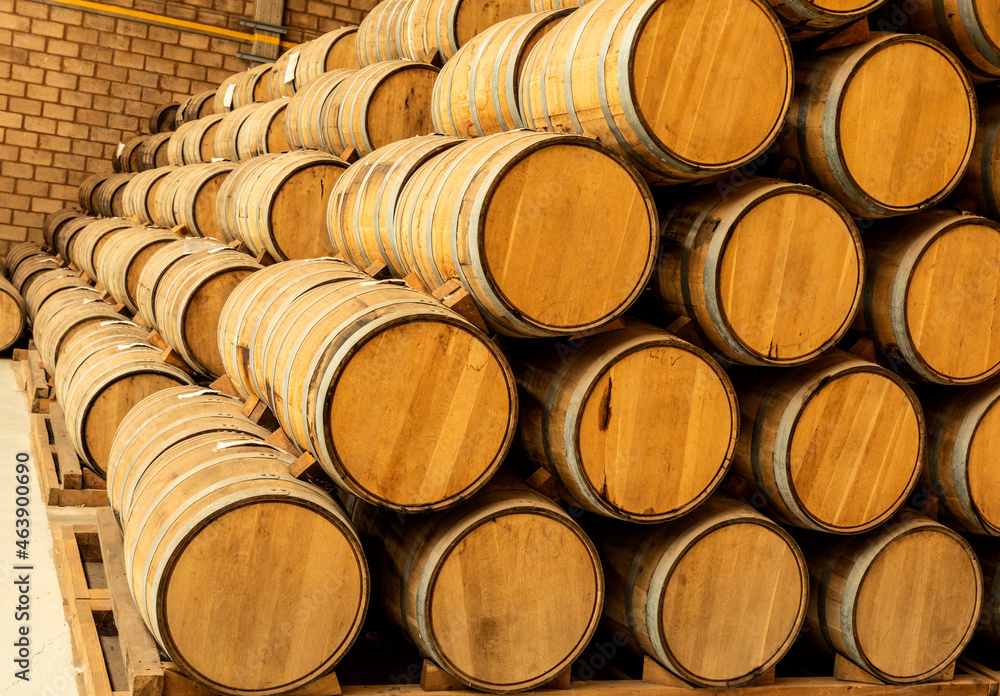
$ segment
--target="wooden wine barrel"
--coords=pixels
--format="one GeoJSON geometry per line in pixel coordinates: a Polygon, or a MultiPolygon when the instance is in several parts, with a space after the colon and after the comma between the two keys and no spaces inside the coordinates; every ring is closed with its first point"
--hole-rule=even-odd
{"type": "Polygon", "coordinates": [[[241,434],[265,440],[271,432],[254,423],[242,414],[243,401],[216,391],[195,386],[179,386],[158,391],[137,404],[123,419],[116,432],[109,453],[107,473],[107,486],[109,503],[123,527],[128,521],[124,511],[130,509],[133,495],[142,476],[154,463],[160,455],[175,445],[196,436],[213,433],[222,441],[241,434]]]}
{"type": "Polygon", "coordinates": [[[473,137],[524,128],[519,101],[521,70],[531,50],[539,40],[573,10],[564,9],[513,17],[497,24],[472,38],[444,66],[434,86],[431,110],[435,131],[461,137],[473,137]]]}
{"type": "Polygon", "coordinates": [[[208,90],[189,97],[179,105],[176,117],[176,122],[177,126],[213,114],[214,100],[216,90],[208,90]]]}
{"type": "Polygon", "coordinates": [[[334,123],[326,120],[326,143],[333,147],[330,151],[338,154],[352,147],[359,155],[365,155],[382,146],[417,135],[431,134],[434,130],[431,115],[431,95],[439,70],[435,67],[421,62],[394,60],[380,63],[358,70],[341,85],[342,97],[333,132],[334,123]]]}
{"type": "Polygon", "coordinates": [[[1000,381],[991,381],[965,389],[927,387],[919,391],[927,419],[929,445],[927,466],[922,472],[921,482],[926,489],[934,492],[947,515],[949,526],[980,535],[1000,536],[1000,496],[994,474],[993,444],[1000,435],[1000,381]]]}
{"type": "Polygon", "coordinates": [[[147,345],[137,344],[126,347],[112,346],[93,352],[78,368],[66,391],[59,395],[64,409],[70,438],[82,461],[98,475],[103,476],[106,469],[108,453],[115,431],[123,418],[134,405],[156,391],[173,386],[193,383],[187,373],[161,360],[159,350],[147,345]]]}
{"type": "Polygon", "coordinates": [[[975,644],[994,650],[1000,647],[1000,603],[991,599],[1000,595],[1000,585],[997,571],[1000,566],[1000,549],[995,538],[972,535],[968,535],[966,539],[972,547],[980,564],[983,577],[983,594],[981,612],[979,623],[980,629],[976,634],[975,644]]]}
{"type": "Polygon", "coordinates": [[[126,319],[120,318],[104,318],[99,321],[93,321],[81,326],[65,339],[60,348],[61,357],[53,375],[54,381],[53,387],[57,395],[68,393],[79,367],[95,352],[105,348],[136,344],[152,347],[146,341],[149,331],[126,319]]]}
{"type": "Polygon", "coordinates": [[[324,114],[329,114],[326,118],[337,118],[331,99],[336,101],[336,108],[339,108],[339,96],[335,96],[337,89],[354,71],[345,69],[332,71],[317,77],[290,99],[284,114],[284,130],[291,149],[310,149],[333,150],[326,142],[326,128],[324,124],[324,114]]]}
{"type": "Polygon", "coordinates": [[[245,77],[239,84],[233,95],[233,109],[252,103],[269,101],[269,79],[273,64],[268,63],[255,67],[245,73],[245,77]]]}
{"type": "Polygon", "coordinates": [[[60,268],[42,271],[31,285],[28,292],[24,296],[24,301],[28,318],[33,324],[39,310],[47,300],[57,295],[63,290],[71,288],[90,288],[90,285],[76,274],[68,269],[60,268]]]}
{"type": "Polygon", "coordinates": [[[970,159],[976,133],[977,110],[975,96],[967,74],[955,57],[934,39],[916,35],[877,33],[866,43],[825,53],[823,61],[802,63],[797,70],[797,104],[788,114],[789,135],[778,140],[783,155],[798,161],[807,177],[858,217],[879,218],[918,212],[936,205],[957,185],[970,159]],[[903,132],[897,124],[912,124],[903,132]]]}
{"type": "Polygon", "coordinates": [[[217,152],[215,137],[223,118],[222,114],[214,114],[192,121],[193,125],[181,142],[183,163],[188,164],[211,162],[214,158],[223,156],[217,152]]]}
{"type": "Polygon", "coordinates": [[[625,7],[619,0],[597,0],[575,11],[539,40],[526,61],[522,76],[520,101],[527,128],[592,135],[631,159],[649,179],[668,184],[715,175],[746,164],[762,154],[780,133],[791,103],[794,83],[791,48],[782,26],[763,0],[705,0],[698,2],[630,0],[625,7]],[[681,99],[666,96],[677,89],[687,96],[681,99]]]}
{"type": "Polygon", "coordinates": [[[98,277],[98,273],[95,267],[95,257],[107,243],[117,244],[117,238],[116,233],[122,230],[135,229],[133,224],[122,218],[108,218],[91,223],[78,234],[74,247],[72,259],[76,266],[83,270],[89,278],[96,281],[98,277]]]}
{"type": "Polygon", "coordinates": [[[138,171],[142,172],[160,167],[165,166],[169,163],[167,152],[170,139],[170,133],[159,133],[148,137],[139,148],[137,155],[138,167],[138,171]]]}
{"type": "Polygon", "coordinates": [[[294,457],[257,439],[224,437],[212,432],[171,447],[142,478],[124,538],[126,575],[141,616],[167,656],[192,678],[215,693],[243,696],[269,696],[296,690],[330,671],[361,632],[370,590],[370,577],[359,539],[341,505],[327,493],[286,473],[294,457]],[[212,606],[224,619],[206,621],[205,606],[212,606]],[[198,602],[189,602],[195,592],[198,602]]]}
{"type": "Polygon", "coordinates": [[[43,238],[46,246],[50,249],[54,246],[54,237],[59,229],[65,224],[83,214],[75,208],[65,208],[47,216],[43,226],[43,238]]]}
{"type": "Polygon", "coordinates": [[[260,156],[237,164],[220,186],[216,200],[216,218],[221,231],[227,242],[234,242],[240,239],[237,229],[237,218],[236,195],[244,181],[255,180],[258,170],[282,155],[275,154],[260,156]]]}
{"type": "Polygon", "coordinates": [[[700,193],[687,192],[680,202],[661,211],[661,260],[654,278],[655,293],[670,314],[691,317],[703,339],[730,361],[753,365],[796,365],[812,360],[840,340],[849,328],[861,303],[865,256],[858,231],[849,214],[828,195],[811,187],[770,179],[752,179],[734,191],[707,185],[700,193]]]}
{"type": "Polygon", "coordinates": [[[49,255],[43,251],[38,243],[33,241],[27,241],[11,246],[3,260],[4,271],[3,276],[11,280],[20,264],[29,259],[37,256],[48,257],[49,255]]]}
{"type": "MultiPolygon", "coordinates": [[[[365,16],[358,27],[355,39],[355,59],[358,66],[363,67],[386,61],[404,59],[409,53],[405,45],[407,26],[414,0],[381,0],[365,16]]],[[[430,17],[424,16],[419,21],[430,21],[430,17]]],[[[413,60],[424,60],[425,54],[413,60]]]]}
{"type": "Polygon", "coordinates": [[[239,136],[250,115],[264,105],[260,103],[250,103],[232,111],[226,114],[220,122],[214,137],[214,148],[216,156],[234,162],[247,158],[240,157],[239,146],[239,136]]]}
{"type": "Polygon", "coordinates": [[[804,621],[808,603],[809,575],[803,556],[793,539],[778,525],[745,504],[720,493],[689,514],[666,524],[640,527],[619,522],[604,522],[595,539],[604,565],[607,588],[604,617],[611,630],[627,638],[631,648],[648,655],[685,681],[704,687],[724,687],[746,683],[770,669],[792,646],[804,621]]]}
{"type": "Polygon", "coordinates": [[[139,311],[137,298],[139,278],[149,260],[163,245],[183,239],[178,235],[170,231],[156,228],[140,228],[120,234],[116,243],[107,254],[102,255],[97,271],[101,285],[118,302],[125,305],[133,314],[139,311]]]}
{"type": "Polygon", "coordinates": [[[335,483],[367,502],[403,512],[429,511],[453,505],[484,485],[495,472],[509,449],[517,419],[516,383],[505,358],[485,334],[429,296],[391,282],[335,282],[301,294],[264,330],[261,344],[250,349],[263,351],[264,374],[253,378],[266,389],[268,403],[285,432],[300,449],[310,451],[335,483]]]}
{"type": "Polygon", "coordinates": [[[48,270],[57,269],[61,267],[58,261],[53,257],[46,255],[35,255],[27,258],[19,264],[9,280],[22,297],[26,296],[41,273],[48,270]]]}
{"type": "Polygon", "coordinates": [[[99,186],[113,174],[102,173],[92,175],[84,180],[79,186],[78,199],[81,209],[88,214],[94,214],[96,210],[93,198],[94,194],[99,186]]]}
{"type": "Polygon", "coordinates": [[[281,98],[261,105],[252,112],[239,130],[237,137],[236,148],[238,159],[243,160],[269,153],[288,152],[290,148],[284,125],[284,113],[290,101],[288,98],[281,98]]]}
{"type": "Polygon", "coordinates": [[[645,287],[655,261],[657,245],[657,216],[648,188],[634,169],[594,139],[569,135],[520,131],[488,136],[467,141],[431,159],[411,177],[396,208],[397,248],[402,248],[407,271],[415,272],[427,288],[434,289],[457,277],[476,302],[493,331],[529,337],[571,335],[603,324],[624,312],[645,287]],[[459,201],[469,201],[475,204],[457,207],[459,201]],[[568,262],[565,249],[575,250],[568,262]]]}
{"type": "Polygon", "coordinates": [[[396,248],[397,236],[393,228],[397,203],[407,182],[420,167],[433,157],[462,142],[459,138],[437,135],[418,136],[387,145],[352,164],[335,183],[328,206],[327,228],[334,249],[360,268],[366,268],[382,259],[397,278],[408,274],[400,250],[396,248]]]}
{"type": "Polygon", "coordinates": [[[934,38],[946,45],[962,62],[973,82],[988,83],[1000,80],[1000,14],[996,5],[989,0],[916,0],[906,9],[909,21],[914,31],[934,38]]]}
{"type": "Polygon", "coordinates": [[[184,256],[166,270],[160,278],[156,293],[153,297],[155,314],[162,337],[188,365],[201,375],[214,379],[226,374],[216,339],[222,307],[232,291],[243,280],[262,266],[242,252],[224,248],[184,256]]]}
{"type": "Polygon", "coordinates": [[[845,28],[848,24],[858,21],[886,4],[886,0],[801,0],[766,0],[785,26],[791,40],[796,41],[812,38],[819,34],[845,28]]]}
{"type": "Polygon", "coordinates": [[[867,262],[863,320],[881,363],[911,378],[943,384],[970,384],[981,382],[1000,372],[1000,324],[992,318],[1000,289],[1000,223],[976,216],[952,211],[932,210],[921,214],[883,223],[865,237],[867,262]]]}
{"type": "Polygon", "coordinates": [[[674,519],[707,500],[726,474],[736,446],[739,421],[736,395],[724,371],[707,353],[667,332],[636,321],[629,321],[625,328],[583,339],[568,352],[564,344],[529,345],[509,355],[518,382],[520,401],[520,427],[518,431],[523,452],[531,462],[548,470],[579,507],[609,517],[645,523],[674,519]]]}
{"type": "MultiPolygon", "coordinates": [[[[335,253],[328,235],[324,234],[328,201],[335,183],[348,166],[346,162],[326,153],[296,151],[277,155],[253,170],[251,176],[244,175],[237,183],[231,205],[235,214],[235,229],[231,230],[255,255],[266,249],[274,260],[328,256],[335,253]]],[[[224,231],[229,221],[219,218],[224,231]]],[[[221,193],[216,206],[222,203],[221,193]]]]}
{"type": "Polygon", "coordinates": [[[232,74],[220,83],[213,98],[213,112],[217,115],[224,115],[235,108],[233,105],[235,93],[238,88],[241,81],[245,78],[246,72],[241,72],[232,74]]]}
{"type": "Polygon", "coordinates": [[[149,327],[159,330],[161,326],[156,315],[156,298],[161,288],[160,283],[171,267],[187,256],[201,252],[224,248],[223,244],[211,238],[182,238],[158,246],[148,257],[137,274],[133,297],[139,313],[140,313],[149,327]]]}
{"type": "Polygon", "coordinates": [[[338,259],[325,258],[290,261],[273,264],[249,276],[232,291],[222,308],[218,322],[217,341],[225,372],[236,389],[245,399],[254,394],[265,401],[271,398],[263,384],[258,384],[254,379],[264,373],[264,340],[270,324],[288,311],[291,302],[307,291],[330,283],[370,281],[370,277],[349,264],[338,259]]]}
{"type": "Polygon", "coordinates": [[[958,187],[959,192],[974,199],[980,207],[979,212],[993,219],[1000,219],[1000,146],[1000,99],[980,99],[980,121],[976,135],[976,139],[968,168],[958,187]]]}
{"type": "Polygon", "coordinates": [[[112,164],[115,172],[122,172],[126,173],[139,171],[139,166],[138,157],[140,148],[143,144],[150,136],[146,135],[138,135],[121,142],[120,142],[112,157],[112,164]]]}
{"type": "Polygon", "coordinates": [[[381,572],[380,592],[375,596],[388,619],[432,661],[463,683],[483,691],[502,693],[528,690],[545,684],[567,668],[584,649],[597,626],[606,589],[600,561],[593,545],[576,523],[557,505],[510,475],[502,472],[483,492],[447,511],[405,518],[357,504],[351,515],[361,535],[368,537],[383,558],[371,557],[381,572]]]}
{"type": "Polygon", "coordinates": [[[27,312],[24,301],[20,294],[12,284],[0,276],[0,351],[5,351],[16,343],[23,333],[27,319],[27,312]]]}
{"type": "Polygon", "coordinates": [[[220,186],[236,166],[233,162],[219,161],[185,166],[186,174],[178,184],[174,197],[174,206],[177,222],[185,226],[188,232],[194,236],[215,238],[221,241],[225,239],[216,216],[216,205],[220,186]]]}
{"type": "Polygon", "coordinates": [[[84,215],[69,221],[56,230],[53,239],[53,246],[61,259],[68,264],[70,258],[69,249],[74,237],[85,227],[98,218],[84,215]]]}
{"type": "Polygon", "coordinates": [[[167,146],[167,162],[171,165],[181,165],[186,164],[185,156],[188,149],[186,145],[186,141],[195,131],[198,127],[197,121],[189,121],[179,125],[176,130],[171,133],[167,146]]]}
{"type": "Polygon", "coordinates": [[[834,350],[795,370],[750,370],[732,375],[739,395],[741,418],[740,436],[733,469],[770,504],[770,513],[782,522],[825,532],[855,534],[880,526],[905,503],[919,476],[925,454],[925,423],[920,403],[905,381],[883,368],[845,352],[834,350]]]}
{"type": "Polygon", "coordinates": [[[450,60],[458,50],[475,36],[503,20],[532,12],[530,0],[414,0],[403,33],[402,45],[404,49],[404,56],[413,60],[424,60],[428,57],[440,56],[442,63],[450,60]]]}
{"type": "Polygon", "coordinates": [[[149,118],[149,128],[150,132],[155,134],[168,132],[174,130],[176,123],[176,118],[179,106],[178,102],[172,102],[158,106],[155,108],[149,118]]]}
{"type": "Polygon", "coordinates": [[[881,680],[892,684],[909,684],[922,681],[942,671],[955,660],[973,635],[980,612],[983,583],[980,567],[968,543],[955,532],[912,511],[902,511],[885,526],[862,535],[839,537],[827,535],[810,536],[801,542],[811,576],[810,608],[806,618],[810,628],[808,637],[843,655],[881,680]]]}
{"type": "Polygon", "coordinates": [[[295,81],[296,68],[292,61],[297,62],[304,51],[304,46],[308,46],[308,42],[294,50],[285,51],[272,65],[272,70],[268,73],[269,87],[269,97],[268,101],[280,98],[293,96],[297,88],[295,81]]]}
{"type": "Polygon", "coordinates": [[[123,200],[124,188],[135,174],[131,173],[121,173],[110,177],[100,184],[93,196],[95,211],[98,215],[105,217],[122,217],[124,213],[123,200]]]}
{"type": "Polygon", "coordinates": [[[91,288],[71,288],[60,292],[43,305],[36,316],[33,328],[34,338],[38,348],[43,365],[50,374],[54,375],[61,357],[63,344],[69,338],[89,324],[107,320],[123,319],[110,304],[101,300],[100,294],[91,288]]]}
{"type": "Polygon", "coordinates": [[[355,53],[355,39],[359,28],[355,26],[346,26],[326,33],[311,42],[308,53],[300,57],[296,70],[297,92],[323,74],[334,70],[347,69],[355,69],[359,67],[355,53]]]}
{"type": "Polygon", "coordinates": [[[127,183],[123,192],[122,201],[124,216],[137,222],[151,224],[154,220],[154,207],[158,189],[163,183],[166,176],[178,169],[178,165],[168,165],[139,173],[127,183]]]}

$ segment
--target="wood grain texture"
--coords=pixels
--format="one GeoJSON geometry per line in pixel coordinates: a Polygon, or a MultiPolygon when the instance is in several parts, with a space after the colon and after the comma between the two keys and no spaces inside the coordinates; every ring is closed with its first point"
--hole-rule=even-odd
{"type": "Polygon", "coordinates": [[[264,107],[264,104],[255,102],[244,105],[226,114],[219,123],[214,135],[214,148],[216,156],[234,162],[245,160],[248,156],[245,151],[241,152],[240,145],[240,134],[245,127],[252,114],[264,107]]]}
{"type": "Polygon", "coordinates": [[[636,171],[593,139],[567,135],[519,131],[472,139],[432,158],[411,177],[396,208],[396,247],[401,250],[406,272],[415,272],[426,288],[436,288],[456,277],[476,303],[491,329],[503,334],[530,337],[570,335],[604,324],[622,313],[637,296],[652,272],[657,246],[656,215],[650,192],[636,171]],[[575,250],[569,258],[564,253],[567,248],[575,250]]]}
{"type": "Polygon", "coordinates": [[[137,171],[141,172],[150,170],[168,164],[167,150],[170,137],[170,133],[159,133],[150,136],[138,147],[136,156],[137,162],[137,171]]]}
{"type": "Polygon", "coordinates": [[[667,198],[661,214],[660,240],[663,251],[655,277],[654,289],[669,314],[691,317],[705,340],[728,360],[745,364],[790,366],[810,361],[844,337],[860,304],[865,260],[860,236],[848,213],[828,195],[810,187],[771,179],[751,179],[737,189],[706,187],[705,191],[687,194],[677,202],[667,198]]]}
{"type": "Polygon", "coordinates": [[[90,176],[83,180],[79,187],[78,194],[78,199],[81,209],[88,213],[93,214],[95,211],[93,199],[93,195],[97,188],[101,183],[112,175],[105,173],[99,173],[90,176]]]}
{"type": "Polygon", "coordinates": [[[1000,281],[1000,223],[969,214],[940,210],[934,210],[895,221],[885,222],[865,238],[867,264],[864,305],[864,323],[874,343],[880,363],[910,378],[943,384],[973,384],[988,379],[1000,370],[1000,324],[995,318],[1000,281]]]}
{"type": "Polygon", "coordinates": [[[224,161],[222,162],[194,164],[184,166],[184,175],[173,183],[176,187],[173,198],[174,216],[178,224],[184,225],[190,235],[200,237],[209,237],[225,242],[225,237],[221,229],[216,215],[217,199],[221,185],[236,167],[235,163],[224,161]]]}
{"type": "Polygon", "coordinates": [[[166,176],[177,169],[179,165],[167,165],[145,171],[138,174],[127,183],[123,192],[122,204],[124,217],[136,220],[140,223],[152,224],[156,192],[166,176]]]}
{"type": "Polygon", "coordinates": [[[890,684],[911,684],[931,677],[953,662],[971,638],[979,618],[983,587],[979,564],[969,544],[955,532],[912,511],[903,510],[882,528],[860,535],[846,537],[810,536],[801,540],[812,582],[807,620],[810,627],[809,638],[842,655],[876,677],[890,684]]]}
{"type": "Polygon", "coordinates": [[[134,313],[138,312],[138,302],[137,295],[138,281],[144,267],[155,252],[167,243],[181,240],[180,236],[168,230],[153,228],[136,228],[117,235],[115,244],[102,255],[97,265],[97,276],[101,285],[117,302],[122,304],[134,313]]]}
{"type": "Polygon", "coordinates": [[[341,506],[326,493],[287,474],[294,456],[255,438],[208,433],[182,441],[164,452],[139,480],[125,528],[126,571],[139,612],[162,649],[189,677],[217,692],[236,695],[284,693],[311,682],[330,670],[348,649],[362,627],[369,591],[369,575],[360,542],[341,506]],[[216,580],[223,574],[229,579],[225,584],[216,580]]]}
{"type": "Polygon", "coordinates": [[[81,230],[72,247],[70,260],[79,268],[87,273],[88,277],[98,279],[98,273],[95,267],[95,259],[103,247],[109,243],[114,244],[113,240],[119,231],[136,229],[132,223],[122,218],[112,218],[95,221],[89,224],[81,230]]]}
{"type": "MultiPolygon", "coordinates": [[[[410,52],[406,50],[406,29],[412,10],[413,0],[381,0],[368,12],[359,25],[355,40],[355,61],[359,67],[366,67],[381,62],[407,58],[410,52]]],[[[413,21],[430,21],[430,17],[422,19],[414,18],[413,21]]],[[[421,56],[412,60],[422,60],[425,56],[421,56]]]]}
{"type": "Polygon", "coordinates": [[[1000,145],[1000,99],[980,97],[980,121],[974,146],[968,168],[958,187],[959,192],[970,197],[979,204],[981,213],[995,220],[1000,218],[1000,145]]]}
{"type": "Polygon", "coordinates": [[[10,280],[16,272],[19,265],[30,258],[47,254],[45,253],[37,242],[31,241],[27,241],[19,244],[15,244],[10,247],[2,265],[4,277],[10,280]]]}
{"type": "Polygon", "coordinates": [[[284,112],[291,100],[284,97],[262,105],[251,113],[237,134],[237,154],[240,161],[265,154],[286,152],[290,149],[284,123],[284,112]]]}
{"type": "Polygon", "coordinates": [[[577,9],[537,43],[526,63],[521,82],[521,106],[526,127],[597,136],[602,143],[629,157],[651,179],[666,184],[700,178],[735,168],[754,159],[770,145],[779,132],[791,102],[793,83],[791,49],[783,28],[765,3],[757,0],[632,0],[624,9],[618,1],[600,0],[577,9]]]}
{"type": "Polygon", "coordinates": [[[604,616],[610,627],[627,638],[633,648],[650,656],[682,679],[704,687],[730,686],[746,683],[770,669],[790,649],[806,616],[809,577],[804,558],[794,541],[776,524],[744,504],[720,493],[690,514],[668,523],[639,528],[621,523],[603,521],[596,538],[608,581],[604,616]]]}
{"type": "Polygon", "coordinates": [[[50,269],[41,272],[38,277],[24,297],[24,302],[29,321],[33,323],[40,309],[45,303],[49,299],[65,289],[83,287],[89,287],[88,283],[68,269],[50,269]]]}
{"type": "Polygon", "coordinates": [[[733,374],[741,411],[740,436],[733,469],[770,504],[769,512],[782,522],[827,532],[856,534],[874,528],[886,521],[906,501],[916,482],[925,456],[925,424],[919,401],[903,380],[881,367],[835,349],[796,370],[748,370],[733,374]]]}
{"type": "Polygon", "coordinates": [[[517,16],[498,23],[474,37],[457,51],[454,57],[445,64],[435,83],[432,98],[432,116],[436,132],[462,137],[473,137],[513,130],[524,126],[519,100],[521,73],[528,55],[538,41],[573,10],[566,9],[517,16]]]}
{"type": "Polygon", "coordinates": [[[23,297],[29,293],[33,285],[45,271],[57,269],[61,267],[56,259],[46,254],[41,254],[28,257],[18,264],[10,279],[11,284],[23,297]]]}
{"type": "Polygon", "coordinates": [[[790,38],[794,41],[812,38],[819,34],[839,29],[870,14],[886,4],[886,0],[766,0],[788,30],[790,38]]]}
{"type": "Polygon", "coordinates": [[[6,350],[17,342],[24,330],[27,318],[27,313],[24,301],[16,289],[7,280],[0,277],[0,350],[6,350]]]}
{"type": "Polygon", "coordinates": [[[449,61],[458,50],[475,36],[501,21],[532,12],[530,0],[503,0],[499,2],[483,0],[414,0],[412,7],[403,30],[402,44],[405,57],[415,60],[423,60],[427,57],[439,56],[443,63],[449,61]]]}
{"type": "Polygon", "coordinates": [[[739,421],[735,392],[724,372],[706,353],[662,330],[631,320],[625,328],[582,339],[570,347],[563,343],[527,346],[512,355],[512,365],[517,375],[521,405],[519,436],[524,455],[559,479],[578,506],[605,516],[646,523],[670,520],[689,511],[707,499],[728,470],[736,444],[739,421]]]}
{"type": "MultiPolygon", "coordinates": [[[[47,248],[53,248],[53,239],[58,229],[63,225],[73,219],[81,216],[83,214],[75,207],[67,207],[46,216],[43,226],[43,238],[47,248]]],[[[18,245],[13,245],[8,251],[8,255],[14,248],[18,245]]]]}
{"type": "Polygon", "coordinates": [[[290,99],[284,113],[284,130],[290,149],[320,149],[332,151],[325,141],[325,128],[320,120],[328,99],[333,99],[336,88],[354,72],[348,69],[340,69],[326,72],[312,80],[290,99]]]}
{"type": "Polygon", "coordinates": [[[157,329],[161,327],[156,311],[156,300],[162,280],[172,266],[180,261],[186,256],[200,252],[223,248],[223,244],[211,238],[183,238],[159,246],[151,253],[137,274],[134,296],[138,311],[150,328],[157,329]]]}
{"type": "Polygon", "coordinates": [[[84,325],[93,322],[123,318],[109,305],[101,299],[99,294],[91,287],[64,290],[44,304],[36,316],[33,328],[34,337],[43,363],[50,374],[54,374],[57,367],[63,342],[84,325]]]}
{"type": "Polygon", "coordinates": [[[500,474],[484,491],[451,509],[431,515],[403,518],[358,504],[351,514],[361,534],[368,537],[381,557],[372,561],[381,577],[381,591],[375,598],[396,627],[439,666],[461,682],[479,690],[501,693],[529,690],[552,680],[577,658],[596,628],[604,595],[604,580],[598,555],[589,539],[562,509],[509,474],[500,474]]]}
{"type": "Polygon", "coordinates": [[[1000,5],[994,0],[973,0],[964,2],[957,0],[917,0],[913,11],[908,12],[910,22],[914,31],[930,36],[945,44],[961,60],[973,81],[979,83],[988,83],[1000,80],[1000,5]]]}
{"type": "Polygon", "coordinates": [[[124,187],[135,174],[129,173],[120,173],[107,178],[96,188],[91,199],[95,213],[103,217],[120,217],[124,213],[123,203],[124,187]]]}
{"type": "Polygon", "coordinates": [[[797,98],[788,116],[789,136],[778,141],[782,154],[799,162],[810,180],[859,217],[879,218],[912,213],[932,207],[956,186],[969,161],[975,139],[977,115],[976,100],[968,77],[958,60],[939,43],[923,36],[876,33],[864,44],[828,52],[822,60],[801,61],[796,72],[797,98]],[[899,122],[911,124],[904,134],[898,127],[899,122]]]}

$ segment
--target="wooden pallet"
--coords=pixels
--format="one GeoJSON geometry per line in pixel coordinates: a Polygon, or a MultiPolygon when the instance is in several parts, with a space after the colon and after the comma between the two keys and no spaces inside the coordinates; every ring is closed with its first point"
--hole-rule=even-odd
{"type": "Polygon", "coordinates": [[[47,376],[41,362],[40,355],[36,349],[21,350],[14,350],[13,359],[18,363],[15,367],[15,373],[18,389],[25,393],[30,413],[39,413],[47,411],[51,390],[47,376]]]}
{"type": "MultiPolygon", "coordinates": [[[[121,531],[109,507],[99,509],[97,525],[54,527],[56,558],[67,616],[71,625],[75,657],[81,670],[87,696],[207,696],[211,693],[185,677],[175,665],[164,658],[139,615],[129,591],[124,570],[124,552],[121,531]]],[[[647,659],[642,680],[578,681],[559,680],[536,692],[548,696],[681,696],[685,694],[743,696],[997,696],[1000,674],[964,659],[958,663],[958,673],[950,679],[906,686],[851,682],[829,677],[773,678],[773,674],[765,675],[754,685],[730,689],[696,688],[683,684],[664,669],[647,659]]],[[[419,684],[340,685],[334,673],[288,696],[423,696],[427,694],[447,694],[451,696],[474,696],[481,693],[467,689],[425,660],[419,684]]]]}
{"type": "Polygon", "coordinates": [[[96,507],[107,505],[106,482],[91,471],[83,467],[70,440],[64,416],[59,404],[53,401],[49,403],[47,412],[31,414],[33,454],[43,498],[47,505],[96,507]]]}

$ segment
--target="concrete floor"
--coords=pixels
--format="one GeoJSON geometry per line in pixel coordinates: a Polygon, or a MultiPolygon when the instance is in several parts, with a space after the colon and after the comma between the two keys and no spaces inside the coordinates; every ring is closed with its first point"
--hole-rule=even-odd
{"type": "Polygon", "coordinates": [[[15,696],[77,696],[80,692],[72,654],[70,631],[65,615],[52,554],[51,523],[94,523],[94,511],[85,509],[51,509],[48,514],[42,501],[35,469],[31,467],[29,503],[30,534],[27,561],[19,560],[15,525],[16,465],[18,452],[30,452],[30,421],[23,393],[17,391],[12,360],[0,360],[0,694],[15,696]],[[18,627],[29,626],[30,681],[23,681],[14,675],[20,668],[14,664],[18,627]],[[30,616],[27,621],[16,621],[15,614],[19,593],[15,585],[17,575],[30,572],[30,616]],[[31,565],[31,571],[15,571],[14,565],[31,565]]]}

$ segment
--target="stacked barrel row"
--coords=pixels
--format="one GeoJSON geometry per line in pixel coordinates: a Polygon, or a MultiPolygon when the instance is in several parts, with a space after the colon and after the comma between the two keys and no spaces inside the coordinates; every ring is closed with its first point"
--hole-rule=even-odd
{"type": "MultiPolygon", "coordinates": [[[[498,692],[531,689],[553,678],[585,648],[600,615],[634,647],[691,684],[743,684],[776,664],[808,621],[810,640],[891,684],[921,682],[948,667],[972,636],[998,554],[978,541],[987,581],[967,541],[948,527],[901,508],[916,489],[935,492],[949,526],[988,535],[995,479],[985,464],[991,436],[999,227],[988,219],[941,207],[959,184],[988,213],[989,167],[966,167],[992,140],[982,140],[971,71],[974,21],[935,30],[919,12],[905,29],[936,35],[884,34],[809,58],[821,34],[877,10],[877,1],[836,14],[804,3],[724,0],[691,3],[600,0],[575,8],[447,3],[380,3],[354,35],[359,65],[320,66],[320,48],[288,53],[275,67],[253,69],[177,108],[183,125],[160,143],[165,159],[133,177],[88,183],[87,210],[188,230],[196,252],[165,251],[145,265],[135,309],[202,381],[226,373],[239,396],[267,403],[294,450],[307,451],[339,491],[350,494],[353,529],[327,495],[309,520],[266,507],[254,480],[226,525],[208,524],[218,510],[199,501],[232,500],[226,477],[273,469],[279,490],[305,496],[284,472],[293,465],[216,394],[156,393],[121,424],[108,463],[110,498],[125,526],[135,598],[162,647],[202,684],[231,693],[295,688],[331,667],[356,635],[368,592],[368,571],[356,539],[367,540],[379,609],[424,654],[467,686],[498,692]],[[258,518],[317,529],[301,543],[271,550],[287,576],[326,577],[348,589],[341,603],[295,596],[302,630],[278,630],[278,617],[235,627],[219,651],[215,627],[178,597],[224,570],[271,577],[246,557],[203,560],[226,539],[256,539],[258,518]],[[420,289],[454,296],[461,287],[502,346],[420,289]],[[587,535],[557,506],[512,477],[537,469],[531,480],[586,515],[587,535]],[[306,543],[329,549],[338,566],[306,568],[306,543]],[[780,163],[784,180],[744,175],[765,170],[758,157],[780,163]],[[209,424],[195,407],[232,415],[225,428],[209,424]],[[713,176],[723,178],[699,188],[660,188],[713,176]],[[190,485],[177,481],[195,462],[206,462],[190,485]],[[270,267],[221,246],[236,243],[270,267]],[[488,484],[513,441],[516,453],[488,484]],[[359,268],[407,281],[375,281],[359,268]]],[[[268,596],[218,592],[218,606],[267,606],[268,596]]]]}

